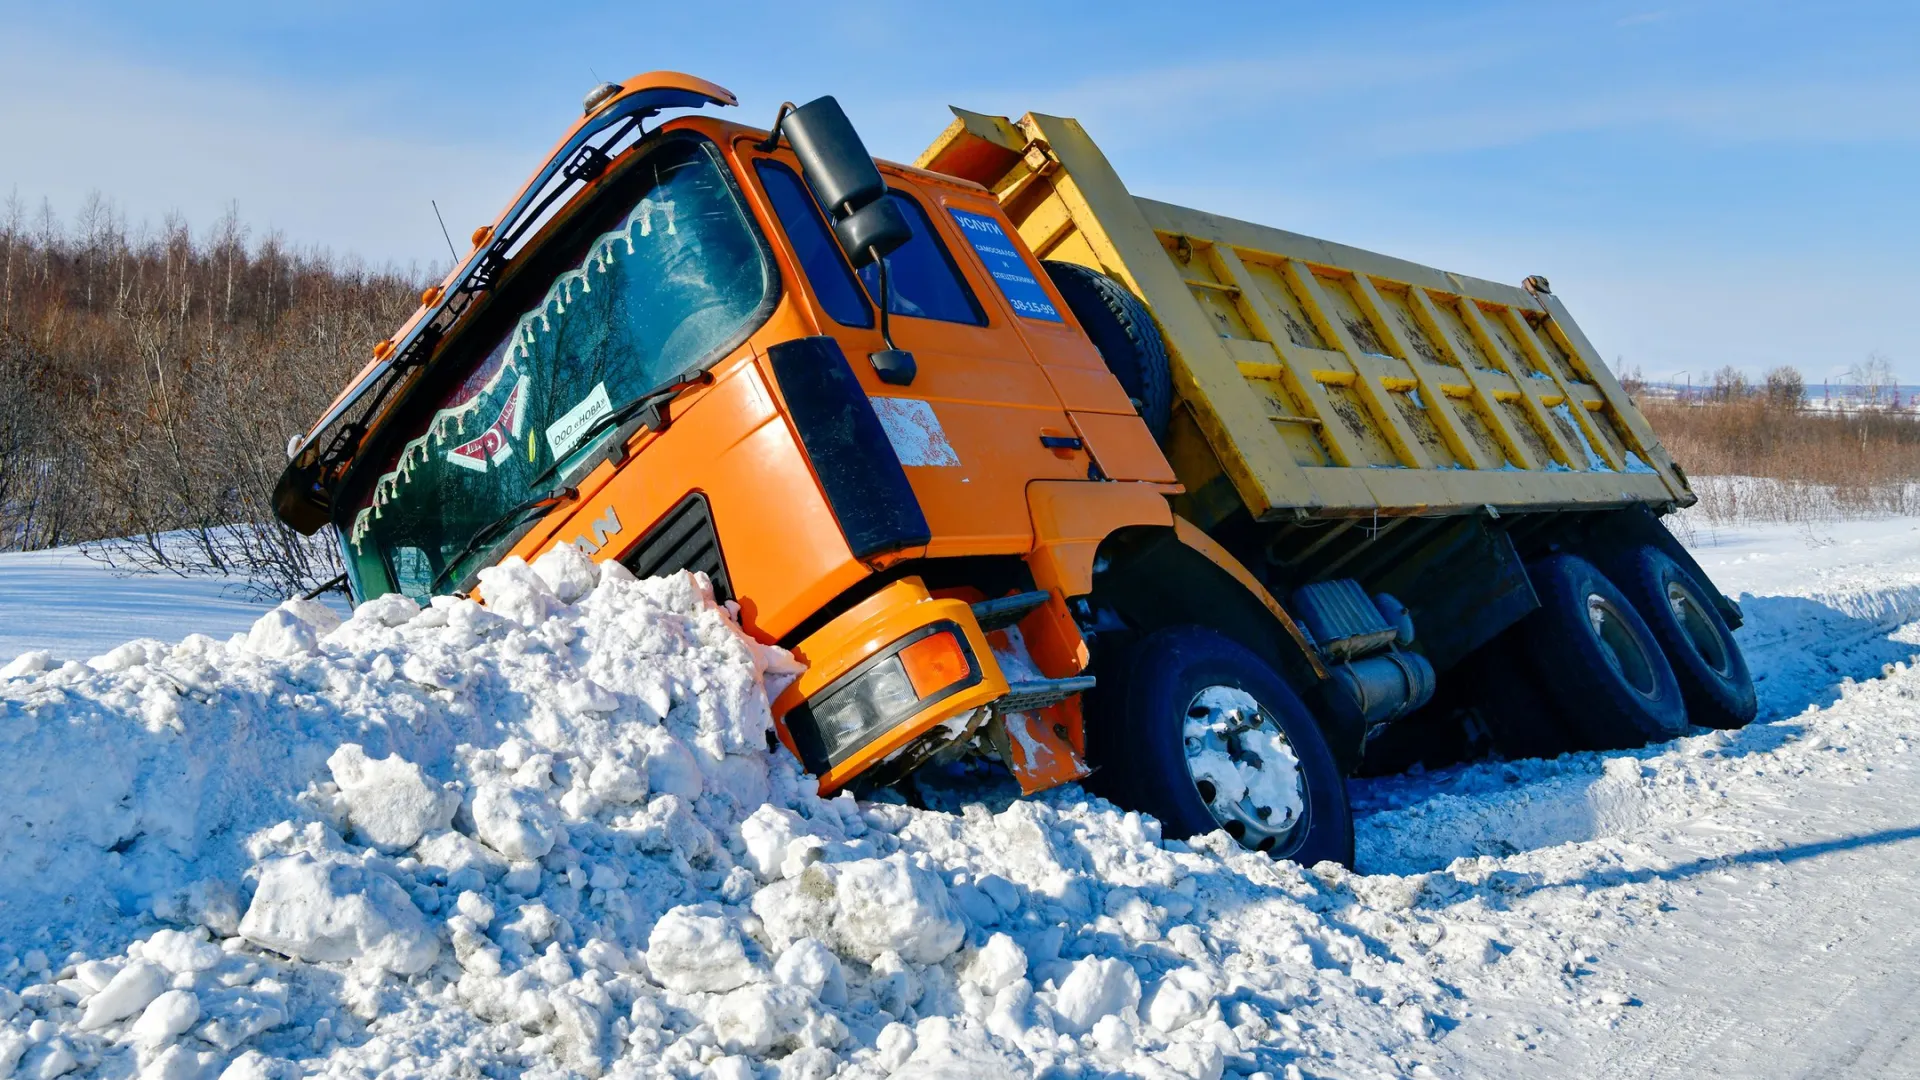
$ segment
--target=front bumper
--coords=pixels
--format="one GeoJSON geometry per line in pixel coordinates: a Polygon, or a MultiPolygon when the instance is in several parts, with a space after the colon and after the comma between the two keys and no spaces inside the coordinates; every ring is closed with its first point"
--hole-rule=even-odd
{"type": "Polygon", "coordinates": [[[974,717],[979,709],[1007,695],[1009,685],[969,604],[963,600],[932,597],[918,578],[910,578],[889,584],[806,638],[793,650],[808,670],[773,703],[778,732],[783,743],[817,776],[821,794],[831,794],[881,763],[893,761],[934,728],[953,720],[974,717]]]}

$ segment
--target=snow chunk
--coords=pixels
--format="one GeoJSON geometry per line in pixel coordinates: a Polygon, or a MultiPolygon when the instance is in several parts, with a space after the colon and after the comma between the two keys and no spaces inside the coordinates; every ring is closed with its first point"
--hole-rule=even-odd
{"type": "Polygon", "coordinates": [[[922,964],[937,964],[961,946],[967,930],[939,874],[910,862],[903,852],[881,859],[868,859],[837,865],[836,884],[837,909],[833,918],[834,933],[843,951],[869,964],[887,951],[897,952],[903,959],[922,964]]]}
{"type": "Polygon", "coordinates": [[[1197,968],[1187,967],[1169,973],[1160,983],[1147,1006],[1147,1020],[1154,1028],[1162,1032],[1171,1032],[1199,1017],[1212,1002],[1213,988],[1211,980],[1197,968]]]}
{"type": "Polygon", "coordinates": [[[556,812],[542,794],[537,791],[495,780],[484,783],[474,795],[472,810],[475,826],[481,840],[497,851],[513,860],[528,860],[541,858],[551,850],[559,836],[560,828],[556,812]]]}
{"type": "Polygon", "coordinates": [[[675,795],[687,800],[697,798],[704,789],[704,783],[698,763],[687,746],[664,728],[647,728],[642,734],[647,750],[646,768],[654,793],[675,795]]]}
{"type": "Polygon", "coordinates": [[[154,933],[140,946],[140,953],[146,959],[161,965],[174,974],[186,974],[210,970],[219,964],[225,955],[218,945],[177,930],[164,929],[154,933]]]}
{"type": "Polygon", "coordinates": [[[1024,951],[1008,934],[996,932],[971,958],[963,971],[963,976],[989,994],[996,994],[1027,975],[1028,960],[1024,951]]]}
{"type": "Polygon", "coordinates": [[[716,903],[679,906],[667,912],[652,929],[647,946],[648,966],[655,980],[667,988],[681,993],[730,991],[750,981],[758,974],[746,951],[745,941],[716,903]]]}
{"type": "Polygon", "coordinates": [[[403,626],[420,614],[421,609],[418,603],[402,593],[394,592],[381,595],[362,604],[354,610],[353,617],[355,621],[389,628],[403,626]]]}
{"type": "Polygon", "coordinates": [[[1087,957],[1075,962],[1057,993],[1053,1008],[1066,1030],[1077,1035],[1087,1033],[1101,1019],[1138,1006],[1141,995],[1140,980],[1130,965],[1116,959],[1087,957]]]}
{"type": "Polygon", "coordinates": [[[33,650],[21,654],[0,668],[0,680],[31,676],[41,674],[55,667],[51,651],[47,650],[33,650]]]}
{"type": "Polygon", "coordinates": [[[488,880],[500,877],[507,870],[506,861],[501,856],[477,841],[459,832],[444,830],[427,836],[414,847],[414,854],[423,864],[441,869],[449,878],[471,870],[488,880]]]}
{"type": "Polygon", "coordinates": [[[838,959],[828,947],[817,939],[803,938],[791,945],[781,954],[774,967],[774,977],[779,983],[801,987],[826,1004],[843,1005],[847,1001],[843,969],[838,959]]]}
{"type": "Polygon", "coordinates": [[[318,637],[312,625],[282,607],[269,612],[254,623],[245,639],[245,649],[260,656],[278,658],[292,658],[315,653],[318,648],[318,637]]]}
{"type": "MultiPolygon", "coordinates": [[[[814,1016],[810,994],[801,988],[780,985],[753,985],[732,990],[717,1002],[708,1014],[708,1021],[723,1050],[756,1056],[765,1054],[777,1045],[787,1045],[797,1041],[814,1016]]],[[[834,1030],[826,1038],[836,1044],[844,1035],[844,1027],[830,1015],[821,1018],[834,1030]]]]}
{"type": "Polygon", "coordinates": [[[283,602],[277,610],[284,611],[305,623],[318,635],[324,636],[339,628],[344,620],[330,607],[318,600],[295,598],[283,602]]]}
{"type": "Polygon", "coordinates": [[[647,771],[625,761],[614,758],[605,758],[595,763],[589,775],[589,790],[596,796],[609,802],[627,804],[643,801],[649,792],[647,771]]]}
{"type": "Polygon", "coordinates": [[[458,795],[432,783],[420,767],[395,755],[378,759],[370,758],[359,744],[348,743],[341,746],[328,758],[328,766],[348,806],[348,818],[359,838],[389,854],[411,848],[430,832],[447,828],[459,804],[458,795]]]}
{"type": "Polygon", "coordinates": [[[500,564],[482,569],[478,574],[479,587],[490,611],[528,627],[534,626],[560,612],[565,606],[544,578],[538,574],[519,556],[511,556],[500,564]]]}
{"type": "Polygon", "coordinates": [[[154,1048],[169,1044],[199,1020],[201,1009],[198,999],[191,991],[175,989],[161,994],[150,1003],[129,1030],[136,1041],[150,1048],[154,1048]]]}
{"type": "Polygon", "coordinates": [[[267,861],[261,872],[259,886],[239,929],[242,937],[253,944],[297,958],[312,961],[352,962],[403,974],[416,974],[429,968],[439,956],[439,940],[405,891],[388,876],[347,861],[324,861],[305,853],[267,861]]]}
{"type": "Polygon", "coordinates": [[[570,544],[561,544],[536,558],[531,567],[532,571],[544,582],[555,597],[564,603],[574,604],[591,591],[599,578],[599,570],[590,558],[578,548],[570,544]]]}
{"type": "Polygon", "coordinates": [[[85,1010],[79,1022],[79,1028],[84,1031],[96,1030],[140,1012],[166,989],[170,979],[170,973],[158,963],[136,962],[125,967],[112,978],[105,987],[87,1001],[85,1010]]]}
{"type": "Polygon", "coordinates": [[[765,803],[740,823],[739,832],[745,851],[746,864],[763,880],[771,880],[782,876],[781,869],[789,846],[803,827],[802,819],[792,811],[765,803]]]}

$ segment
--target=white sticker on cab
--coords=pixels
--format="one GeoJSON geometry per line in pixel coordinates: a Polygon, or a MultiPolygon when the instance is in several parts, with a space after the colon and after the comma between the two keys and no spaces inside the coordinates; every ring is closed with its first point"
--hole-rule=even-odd
{"type": "Polygon", "coordinates": [[[580,402],[546,428],[546,437],[554,460],[559,460],[569,452],[592,425],[612,412],[609,396],[604,383],[600,383],[580,402]]]}
{"type": "Polygon", "coordinates": [[[902,466],[933,466],[956,467],[961,464],[959,456],[949,441],[930,404],[924,400],[895,397],[878,397],[871,399],[874,410],[902,466]]]}

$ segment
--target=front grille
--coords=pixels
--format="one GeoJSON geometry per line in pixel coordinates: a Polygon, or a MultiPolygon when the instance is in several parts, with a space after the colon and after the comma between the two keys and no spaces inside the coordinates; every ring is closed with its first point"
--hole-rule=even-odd
{"type": "Polygon", "coordinates": [[[705,572],[711,580],[716,598],[723,602],[734,598],[707,497],[697,492],[687,496],[646,532],[638,544],[620,560],[640,578],[666,576],[683,569],[705,572]]]}

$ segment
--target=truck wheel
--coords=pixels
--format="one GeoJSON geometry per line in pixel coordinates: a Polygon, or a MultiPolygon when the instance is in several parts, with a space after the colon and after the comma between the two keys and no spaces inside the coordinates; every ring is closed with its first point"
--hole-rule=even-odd
{"type": "Polygon", "coordinates": [[[1651,545],[1636,545],[1606,564],[1610,578],[1618,585],[1650,629],[1672,667],[1692,722],[1714,728],[1740,728],[1751,722],[1757,713],[1757,700],[1751,674],[1729,629],[1712,600],[1712,592],[1668,554],[1651,545]]]}
{"type": "Polygon", "coordinates": [[[1090,268],[1073,263],[1049,260],[1042,265],[1110,370],[1134,402],[1156,440],[1164,443],[1170,422],[1173,396],[1169,362],[1162,338],[1145,306],[1120,283],[1090,268]]]}
{"type": "Polygon", "coordinates": [[[1258,656],[1218,632],[1194,624],[1163,628],[1142,638],[1114,665],[1103,665],[1089,717],[1094,789],[1119,805],[1158,817],[1168,837],[1181,838],[1224,829],[1244,846],[1307,865],[1329,860],[1352,865],[1355,839],[1344,782],[1315,720],[1297,695],[1258,656]]]}
{"type": "Polygon", "coordinates": [[[1625,749],[1675,737],[1685,730],[1688,718],[1677,681],[1657,641],[1625,595],[1592,564],[1575,555],[1554,555],[1529,565],[1529,575],[1542,606],[1514,629],[1538,679],[1539,688],[1586,744],[1595,749],[1625,749]]]}

